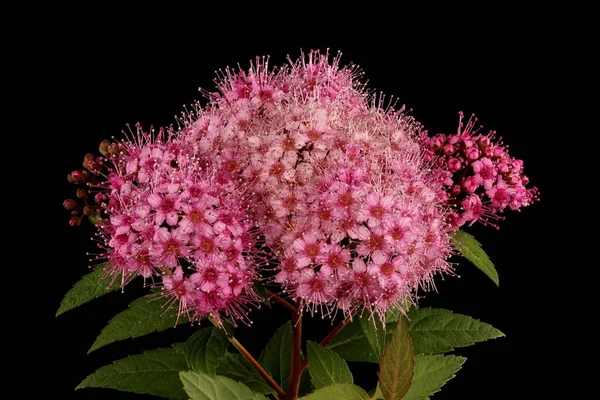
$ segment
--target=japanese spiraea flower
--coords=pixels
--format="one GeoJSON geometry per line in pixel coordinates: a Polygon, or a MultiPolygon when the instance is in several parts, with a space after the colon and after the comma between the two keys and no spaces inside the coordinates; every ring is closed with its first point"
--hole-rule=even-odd
{"type": "Polygon", "coordinates": [[[478,222],[498,227],[492,221],[502,218],[500,214],[506,209],[517,210],[532,203],[538,199],[538,191],[535,187],[527,188],[529,180],[523,172],[523,162],[508,155],[508,149],[500,140],[496,140],[495,131],[490,131],[486,134],[478,133],[482,128],[477,126],[477,119],[472,116],[465,125],[463,121],[464,117],[462,111],[459,115],[459,125],[457,134],[438,134],[432,137],[422,136],[425,159],[432,162],[437,170],[443,175],[443,184],[447,187],[448,204],[455,206],[455,211],[449,215],[451,223],[457,227],[478,222]]]}
{"type": "Polygon", "coordinates": [[[163,130],[154,138],[139,127],[123,141],[100,146],[105,158],[86,157],[83,170],[69,174],[69,181],[101,189],[92,200],[85,190],[77,196],[85,201],[67,200],[63,205],[72,212],[71,225],[79,225],[81,213],[92,217],[98,227],[104,256],[109,262],[110,272],[124,284],[139,274],[159,286],[179,313],[199,317],[225,315],[248,322],[248,310],[257,299],[252,289],[253,281],[261,279],[298,302],[305,309],[327,316],[363,309],[382,318],[389,309],[403,309],[407,300],[416,301],[417,291],[432,289],[435,275],[453,272],[448,260],[453,251],[450,238],[463,224],[493,219],[506,208],[517,209],[533,202],[537,195],[536,189],[526,189],[527,179],[522,173],[522,162],[509,156],[504,145],[495,142],[493,133],[481,136],[471,120],[455,134],[427,137],[421,125],[405,112],[372,93],[359,80],[363,74],[355,65],[341,67],[339,55],[331,60],[326,52],[312,51],[280,68],[269,68],[268,58],[257,58],[247,70],[224,69],[219,75],[216,92],[203,92],[209,100],[184,110],[178,120],[179,128],[163,130]]]}
{"type": "Polygon", "coordinates": [[[253,226],[247,215],[247,203],[240,189],[233,184],[219,184],[214,180],[215,171],[205,168],[207,164],[191,149],[174,137],[172,130],[162,131],[155,136],[147,132],[138,124],[128,137],[110,149],[104,146],[106,157],[97,159],[89,172],[99,178],[89,183],[90,191],[97,191],[95,198],[100,212],[96,224],[98,228],[99,244],[103,251],[98,258],[108,260],[106,272],[120,281],[122,287],[133,278],[140,275],[162,289],[162,294],[170,298],[170,304],[177,308],[179,314],[192,319],[210,315],[219,320],[221,316],[247,321],[247,304],[257,300],[252,288],[259,262],[254,258],[255,236],[252,232],[253,226]]]}
{"type": "Polygon", "coordinates": [[[421,126],[401,110],[396,111],[369,95],[358,79],[361,74],[355,66],[339,67],[339,57],[330,62],[328,55],[313,51],[275,72],[268,67],[268,59],[257,59],[248,71],[224,70],[218,84],[219,92],[210,94],[210,103],[204,107],[200,105],[182,118],[181,140],[187,141],[205,158],[226,166],[219,174],[219,182],[242,182],[250,187],[256,224],[278,262],[272,278],[294,299],[303,303],[310,310],[329,315],[339,309],[348,313],[361,306],[383,315],[390,307],[397,307],[420,288],[429,288],[436,273],[449,271],[450,237],[455,227],[446,223],[448,210],[445,204],[445,191],[440,178],[423,159],[418,139],[421,126]]]}

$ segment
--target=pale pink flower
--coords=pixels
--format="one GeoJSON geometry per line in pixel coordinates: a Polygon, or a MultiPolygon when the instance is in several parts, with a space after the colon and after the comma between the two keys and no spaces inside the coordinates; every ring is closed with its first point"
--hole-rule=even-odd
{"type": "Polygon", "coordinates": [[[369,227],[373,228],[383,223],[390,215],[394,203],[394,199],[392,195],[380,196],[374,193],[371,193],[366,196],[365,206],[358,212],[358,221],[362,222],[366,220],[369,227]]]}

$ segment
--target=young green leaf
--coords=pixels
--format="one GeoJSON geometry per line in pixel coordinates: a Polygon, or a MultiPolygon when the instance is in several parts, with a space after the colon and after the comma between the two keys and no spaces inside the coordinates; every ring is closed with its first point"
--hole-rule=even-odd
{"type": "Polygon", "coordinates": [[[56,314],[58,316],[68,311],[106,294],[119,289],[119,282],[113,282],[111,277],[104,277],[104,268],[106,264],[102,264],[95,267],[92,272],[85,275],[66,293],[56,314]]]}
{"type": "Polygon", "coordinates": [[[147,334],[172,328],[177,325],[189,321],[184,315],[178,318],[176,312],[164,308],[164,299],[158,297],[154,294],[142,297],[134,301],[130,304],[128,309],[118,314],[110,320],[108,325],[102,330],[100,334],[92,345],[88,353],[93,351],[108,344],[125,339],[139,337],[147,334]]]}
{"type": "Polygon", "coordinates": [[[379,365],[379,384],[382,392],[386,400],[398,400],[402,399],[409,389],[413,378],[414,370],[414,354],[411,339],[408,328],[405,321],[405,317],[400,317],[392,335],[386,346],[379,365]]]}
{"type": "Polygon", "coordinates": [[[259,362],[271,375],[276,382],[283,388],[288,388],[291,363],[291,353],[292,331],[290,321],[287,321],[276,331],[274,335],[269,341],[259,358],[259,362]]]}
{"type": "Polygon", "coordinates": [[[375,354],[374,355],[378,361],[383,353],[387,337],[387,332],[381,321],[375,316],[372,318],[356,318],[360,321],[363,333],[364,333],[375,354]]]}
{"type": "Polygon", "coordinates": [[[267,400],[267,398],[259,393],[253,392],[245,385],[223,376],[210,376],[200,372],[184,371],[180,373],[180,379],[183,384],[185,391],[191,400],[221,400],[225,399],[230,400],[267,400]]]}
{"type": "Polygon", "coordinates": [[[75,388],[78,389],[95,387],[100,388],[109,388],[141,394],[149,394],[171,399],[188,399],[179,378],[179,372],[188,369],[184,355],[179,348],[161,348],[115,361],[113,364],[102,367],[90,375],[75,388]]]}
{"type": "Polygon", "coordinates": [[[276,394],[274,390],[269,386],[267,384],[264,379],[253,366],[249,363],[247,359],[240,354],[226,352],[224,357],[219,364],[217,370],[217,375],[221,375],[230,378],[247,386],[254,392],[257,392],[266,395],[271,393],[276,394]]]}
{"type": "Polygon", "coordinates": [[[332,351],[312,341],[307,341],[306,346],[308,358],[308,367],[313,385],[317,388],[324,387],[333,383],[353,383],[353,377],[346,363],[342,358],[332,351]]]}
{"type": "Polygon", "coordinates": [[[185,345],[185,356],[189,366],[192,370],[202,372],[212,376],[216,374],[217,368],[221,360],[225,355],[229,343],[226,335],[223,330],[215,327],[207,327],[199,330],[189,337],[185,345]]]}
{"type": "Polygon", "coordinates": [[[454,314],[452,311],[444,309],[422,308],[411,310],[408,315],[408,324],[413,344],[415,354],[434,354],[452,351],[456,348],[469,346],[475,343],[504,336],[502,332],[488,324],[481,322],[478,320],[462,314],[454,314]]]}
{"type": "Polygon", "coordinates": [[[349,383],[337,383],[318,389],[314,392],[306,396],[301,398],[301,400],[366,400],[370,397],[363,389],[356,385],[349,383]]]}
{"type": "Polygon", "coordinates": [[[451,241],[456,249],[468,260],[484,273],[498,286],[499,284],[499,279],[497,271],[487,255],[482,248],[480,243],[471,235],[459,229],[451,239],[451,241]]]}
{"type": "Polygon", "coordinates": [[[442,386],[449,380],[453,378],[467,358],[450,355],[418,355],[415,359],[415,371],[413,381],[411,387],[402,400],[429,400],[431,395],[439,391],[442,386]]]}

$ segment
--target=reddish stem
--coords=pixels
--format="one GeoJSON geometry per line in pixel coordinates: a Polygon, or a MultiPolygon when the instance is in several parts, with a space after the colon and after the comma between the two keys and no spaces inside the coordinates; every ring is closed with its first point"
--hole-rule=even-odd
{"type": "Polygon", "coordinates": [[[278,384],[271,376],[258,362],[245,348],[238,340],[232,337],[229,340],[234,346],[250,363],[255,368],[271,387],[275,390],[277,394],[280,399],[285,399],[287,398],[286,394],[283,390],[278,384]]]}
{"type": "Polygon", "coordinates": [[[302,310],[303,306],[301,302],[298,307],[297,312],[292,315],[292,342],[291,365],[289,385],[286,400],[296,400],[298,397],[301,378],[303,369],[301,345],[302,341],[302,320],[303,314],[302,310]]]}
{"type": "Polygon", "coordinates": [[[353,316],[353,314],[348,314],[344,320],[343,320],[334,327],[329,333],[320,343],[321,346],[325,347],[341,330],[346,324],[352,320],[353,316]]]}
{"type": "Polygon", "coordinates": [[[268,296],[285,307],[292,311],[293,315],[298,313],[298,309],[297,308],[293,303],[288,301],[280,296],[271,291],[267,289],[266,288],[266,292],[268,296]]]}

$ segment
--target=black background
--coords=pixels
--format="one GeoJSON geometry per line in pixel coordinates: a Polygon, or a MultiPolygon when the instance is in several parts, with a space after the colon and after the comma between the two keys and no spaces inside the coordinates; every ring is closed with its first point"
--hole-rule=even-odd
{"type": "MultiPolygon", "coordinates": [[[[97,368],[130,354],[184,340],[195,328],[187,326],[107,346],[87,355],[87,350],[107,321],[143,291],[129,286],[125,293],[113,293],[57,318],[53,317],[63,296],[87,270],[87,251],[95,251],[90,227],[71,228],[61,200],[74,195],[66,177],[103,139],[119,135],[125,123],[161,126],[170,124],[183,107],[200,98],[197,88],[213,89],[214,70],[239,64],[245,68],[256,55],[271,55],[271,65],[283,64],[288,53],[294,60],[304,50],[329,48],[332,54],[342,50],[342,63],[360,64],[371,88],[396,96],[431,133],[456,131],[458,111],[475,113],[484,127],[496,130],[510,146],[510,154],[525,161],[525,172],[541,194],[541,201],[519,212],[509,212],[500,229],[477,227],[468,230],[480,241],[500,273],[499,288],[464,260],[456,267],[460,278],[437,279],[438,293],[430,293],[420,302],[424,306],[442,307],[483,320],[504,332],[506,337],[455,351],[469,358],[461,370],[434,399],[497,399],[535,397],[548,390],[558,373],[547,343],[552,342],[548,327],[565,299],[555,293],[550,280],[555,280],[552,270],[562,262],[549,212],[556,206],[556,152],[569,151],[550,140],[559,128],[560,92],[566,84],[560,61],[573,51],[559,28],[551,22],[538,20],[533,12],[510,17],[495,14],[463,15],[457,19],[416,21],[400,13],[388,22],[382,19],[385,9],[372,14],[355,9],[350,16],[312,14],[296,20],[265,15],[234,19],[226,9],[214,14],[182,9],[173,14],[157,10],[149,17],[112,10],[81,11],[72,19],[66,10],[54,10],[27,56],[32,58],[35,84],[30,93],[31,114],[44,110],[33,130],[40,134],[42,146],[45,242],[53,250],[34,255],[51,261],[39,267],[43,296],[34,300],[43,322],[31,330],[45,343],[35,348],[35,358],[44,360],[44,392],[58,398],[91,399],[141,399],[150,397],[104,389],[86,389],[75,392],[74,387],[97,368]]],[[[271,334],[287,315],[279,308],[276,316],[257,311],[253,330],[240,328],[240,341],[257,356],[271,334]]],[[[358,384],[375,385],[375,370],[363,365],[352,366],[361,372],[356,378],[358,384]]],[[[308,322],[307,337],[318,340],[322,322],[308,322]]],[[[235,10],[244,17],[245,10],[235,10]]]]}

